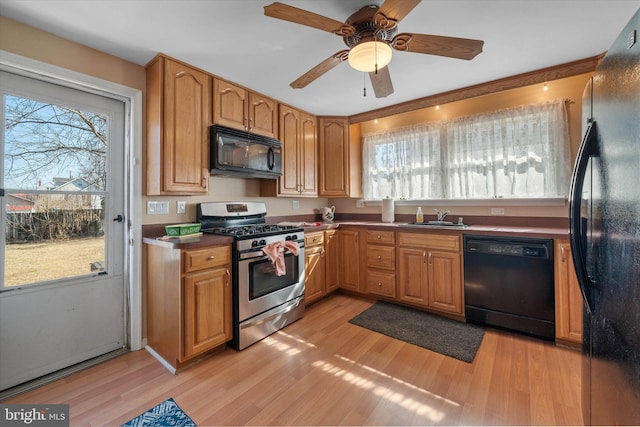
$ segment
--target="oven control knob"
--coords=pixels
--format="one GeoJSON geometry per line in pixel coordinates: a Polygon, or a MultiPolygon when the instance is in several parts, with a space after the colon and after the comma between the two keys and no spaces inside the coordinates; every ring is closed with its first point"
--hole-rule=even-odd
{"type": "Polygon", "coordinates": [[[259,241],[259,245],[264,246],[266,246],[266,241],[265,239],[262,239],[259,241]]]}
{"type": "Polygon", "coordinates": [[[296,234],[292,234],[294,235],[289,235],[285,237],[285,241],[286,240],[294,241],[298,239],[296,234]]]}
{"type": "Polygon", "coordinates": [[[260,245],[258,244],[260,244],[258,240],[254,240],[253,242],[252,240],[251,247],[256,247],[260,245]]]}

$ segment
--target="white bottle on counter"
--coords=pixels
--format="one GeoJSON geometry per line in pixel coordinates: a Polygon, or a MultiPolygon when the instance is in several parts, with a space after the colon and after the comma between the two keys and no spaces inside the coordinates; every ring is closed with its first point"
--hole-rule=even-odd
{"type": "Polygon", "coordinates": [[[421,207],[418,207],[416,214],[416,223],[422,223],[424,220],[422,209],[421,207]]]}

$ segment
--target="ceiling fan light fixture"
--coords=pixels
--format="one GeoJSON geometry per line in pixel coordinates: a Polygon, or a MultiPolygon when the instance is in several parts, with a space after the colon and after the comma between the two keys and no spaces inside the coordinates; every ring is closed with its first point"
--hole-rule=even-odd
{"type": "Polygon", "coordinates": [[[359,71],[366,72],[372,72],[383,68],[391,61],[392,55],[392,48],[386,43],[378,41],[367,41],[358,44],[349,50],[348,61],[351,67],[359,71]]]}

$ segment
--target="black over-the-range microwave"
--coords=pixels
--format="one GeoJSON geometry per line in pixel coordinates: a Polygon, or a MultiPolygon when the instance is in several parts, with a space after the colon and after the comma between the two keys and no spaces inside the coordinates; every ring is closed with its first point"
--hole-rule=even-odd
{"type": "Polygon", "coordinates": [[[212,175],[224,175],[248,178],[260,178],[275,179],[282,175],[282,153],[281,142],[276,139],[213,124],[210,128],[210,162],[212,175]]]}

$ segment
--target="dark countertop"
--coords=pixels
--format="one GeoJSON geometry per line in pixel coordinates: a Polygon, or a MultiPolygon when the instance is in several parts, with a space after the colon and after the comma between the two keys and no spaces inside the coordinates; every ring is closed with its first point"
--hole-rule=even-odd
{"type": "Polygon", "coordinates": [[[388,229],[396,231],[411,232],[423,232],[451,234],[463,234],[486,235],[530,237],[544,238],[565,239],[569,237],[569,227],[538,226],[515,226],[485,225],[469,225],[465,228],[461,228],[445,226],[421,226],[409,225],[405,222],[396,222],[390,223],[371,221],[336,221],[332,223],[324,223],[318,226],[310,226],[304,227],[305,231],[318,231],[327,229],[338,228],[342,226],[358,226],[377,229],[388,229]]]}
{"type": "Polygon", "coordinates": [[[169,249],[192,249],[211,246],[222,245],[228,245],[233,243],[233,237],[207,234],[203,234],[202,236],[184,239],[161,240],[157,238],[163,235],[156,235],[143,236],[143,243],[163,247],[169,249]]]}
{"type": "MultiPolygon", "coordinates": [[[[367,220],[356,221],[346,220],[340,220],[329,223],[319,223],[315,222],[303,227],[306,232],[322,231],[329,229],[337,229],[341,227],[361,227],[382,230],[386,229],[395,231],[425,233],[432,233],[458,235],[467,234],[491,236],[522,237],[560,239],[569,239],[569,227],[551,225],[547,226],[538,224],[530,226],[518,225],[468,225],[465,229],[445,226],[416,226],[409,225],[405,222],[397,222],[389,223],[367,220]]],[[[164,226],[145,226],[143,230],[143,242],[145,243],[172,249],[191,249],[210,246],[229,244],[233,243],[233,237],[205,234],[201,236],[187,239],[158,240],[164,235],[164,226]]]]}

